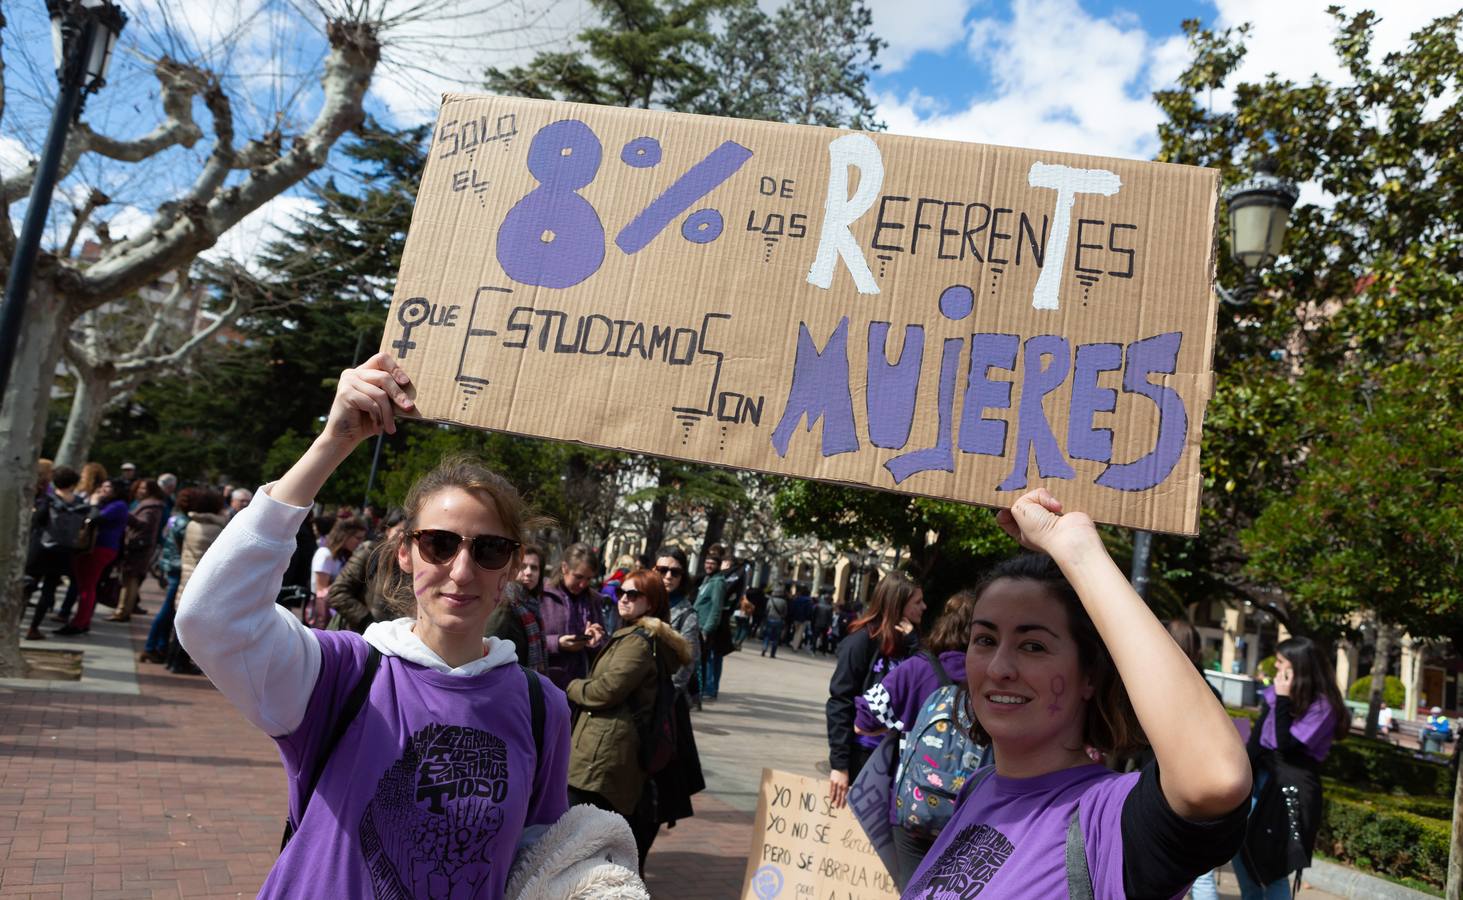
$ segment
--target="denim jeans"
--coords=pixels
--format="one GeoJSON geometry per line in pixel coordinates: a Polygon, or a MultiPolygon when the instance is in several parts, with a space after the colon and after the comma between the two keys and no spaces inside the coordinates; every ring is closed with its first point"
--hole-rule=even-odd
{"type": "Polygon", "coordinates": [[[709,637],[704,637],[702,651],[700,678],[700,695],[704,698],[716,698],[718,693],[720,669],[720,659],[713,646],[713,640],[709,637]]]}
{"type": "Polygon", "coordinates": [[[762,635],[762,655],[769,655],[775,659],[783,628],[783,622],[779,619],[769,619],[764,623],[762,635]]]}
{"type": "Polygon", "coordinates": [[[1219,900],[1219,895],[1217,891],[1216,872],[1212,870],[1201,875],[1194,881],[1190,893],[1191,900],[1219,900]]]}
{"type": "Polygon", "coordinates": [[[171,635],[175,613],[175,600],[179,587],[181,576],[181,570],[169,573],[165,598],[162,605],[154,619],[145,644],[145,650],[151,652],[166,653],[171,635]]]}

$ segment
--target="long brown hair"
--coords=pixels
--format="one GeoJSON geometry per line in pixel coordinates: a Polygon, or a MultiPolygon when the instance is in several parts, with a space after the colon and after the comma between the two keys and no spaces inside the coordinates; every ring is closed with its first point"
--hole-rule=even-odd
{"type": "Polygon", "coordinates": [[[564,571],[566,567],[571,570],[582,564],[588,564],[593,572],[597,575],[599,569],[598,562],[598,556],[588,544],[580,542],[569,545],[564,549],[554,566],[553,574],[548,578],[549,583],[556,588],[563,589],[564,571]]]}
{"type": "Polygon", "coordinates": [[[1334,717],[1334,738],[1340,739],[1348,735],[1350,730],[1350,714],[1336,681],[1334,671],[1326,662],[1325,655],[1314,641],[1304,636],[1294,636],[1276,645],[1276,653],[1291,663],[1294,673],[1290,696],[1295,718],[1303,716],[1313,703],[1323,700],[1328,703],[1334,717]]]}
{"type": "MultiPolygon", "coordinates": [[[[1126,757],[1144,748],[1148,743],[1124,685],[1107,649],[1074,589],[1051,557],[1036,553],[1025,553],[1004,561],[993,568],[975,588],[976,604],[990,586],[1003,579],[1034,582],[1044,588],[1061,603],[1067,615],[1069,629],[1078,651],[1079,664],[1083,673],[1091,679],[1094,689],[1092,698],[1086,702],[1082,725],[1082,741],[1107,756],[1126,757]]],[[[989,743],[990,738],[977,720],[970,731],[977,743],[989,743]]]]}
{"type": "MultiPolygon", "coordinates": [[[[471,494],[488,504],[496,513],[504,532],[501,536],[520,542],[530,530],[546,524],[548,520],[533,513],[512,485],[478,459],[460,454],[442,458],[437,466],[416,480],[408,492],[403,507],[406,517],[404,527],[395,535],[381,540],[373,552],[377,564],[376,589],[400,615],[414,615],[416,605],[410,577],[401,570],[398,560],[398,549],[416,527],[421,511],[430,498],[441,491],[456,488],[471,494]]],[[[516,551],[506,565],[511,571],[519,564],[520,552],[516,551]]]]}
{"type": "Polygon", "coordinates": [[[900,636],[898,629],[905,605],[921,589],[903,573],[896,571],[884,577],[875,588],[868,610],[848,627],[851,634],[867,627],[870,639],[879,642],[880,652],[886,657],[894,655],[900,636]]]}
{"type": "Polygon", "coordinates": [[[345,551],[345,545],[351,537],[366,534],[365,524],[355,519],[338,519],[331,528],[326,539],[326,547],[332,557],[339,559],[348,558],[350,554],[345,551]]]}
{"type": "Polygon", "coordinates": [[[942,612],[925,643],[927,649],[937,656],[944,652],[965,650],[970,640],[975,604],[978,597],[974,590],[967,589],[957,592],[948,599],[942,612]]]}
{"type": "Polygon", "coordinates": [[[98,462],[92,461],[84,464],[81,470],[81,477],[76,489],[79,493],[88,496],[96,490],[102,482],[107,481],[109,476],[105,466],[98,462]]]}

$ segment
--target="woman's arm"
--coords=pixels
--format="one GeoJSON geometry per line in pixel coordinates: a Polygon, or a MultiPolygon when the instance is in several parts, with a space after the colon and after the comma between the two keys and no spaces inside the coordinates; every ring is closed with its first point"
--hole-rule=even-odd
{"type": "Polygon", "coordinates": [[[274,600],[296,545],[295,536],[322,482],[359,442],[382,430],[394,430],[391,406],[411,407],[404,390],[410,382],[388,354],[378,354],[362,366],[343,373],[323,432],[281,480],[261,490],[261,496],[232,520],[192,572],[180,601],[175,625],[180,641],[220,690],[255,724],[271,736],[286,736],[299,726],[320,669],[319,639],[274,600]]]}
{"type": "MultiPolygon", "coordinates": [[[[565,693],[573,704],[593,710],[608,710],[619,706],[654,673],[654,660],[647,647],[644,653],[622,650],[617,653],[588,678],[572,680],[569,684],[565,693]]],[[[641,640],[632,635],[621,640],[641,640]]]]}
{"type": "Polygon", "coordinates": [[[877,648],[866,630],[851,635],[840,642],[834,674],[830,680],[830,695],[825,708],[830,756],[830,802],[837,808],[844,804],[849,785],[850,746],[854,740],[855,698],[860,694],[877,648]]]}
{"type": "Polygon", "coordinates": [[[1164,797],[1177,814],[1188,820],[1213,820],[1233,811],[1250,795],[1251,767],[1237,732],[1200,673],[1177,646],[1109,556],[1091,519],[1083,513],[1062,514],[1062,504],[1043,488],[1026,493],[1012,507],[997,514],[1002,527],[1029,549],[1047,553],[1056,561],[1079,596],[1114,661],[1139,720],[1156,754],[1164,797]]]}

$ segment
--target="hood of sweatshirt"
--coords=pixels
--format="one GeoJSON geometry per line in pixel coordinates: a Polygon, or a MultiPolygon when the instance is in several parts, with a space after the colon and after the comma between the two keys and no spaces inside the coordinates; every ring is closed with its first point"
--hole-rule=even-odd
{"type": "Polygon", "coordinates": [[[372,623],[362,635],[365,641],[386,656],[393,656],[442,673],[457,676],[472,676],[484,673],[500,666],[517,663],[516,649],[512,642],[493,637],[483,638],[484,656],[459,667],[452,667],[426,645],[414,631],[415,618],[403,617],[394,620],[372,623]]]}

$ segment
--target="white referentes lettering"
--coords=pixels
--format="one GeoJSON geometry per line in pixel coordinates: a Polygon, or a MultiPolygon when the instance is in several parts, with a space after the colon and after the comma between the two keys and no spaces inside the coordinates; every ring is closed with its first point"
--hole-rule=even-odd
{"type": "Polygon", "coordinates": [[[1054,189],[1057,193],[1055,208],[1052,219],[1052,230],[1041,272],[1033,292],[1033,307],[1042,310],[1057,310],[1059,306],[1059,290],[1064,272],[1072,209],[1077,194],[1115,195],[1121,189],[1122,181],[1115,173],[1100,169],[1081,169],[1060,165],[1037,162],[1032,164],[1028,176],[1028,182],[1031,187],[1054,189]]]}
{"type": "Polygon", "coordinates": [[[828,187],[817,255],[807,275],[807,282],[824,289],[830,288],[837,259],[841,258],[848,269],[860,294],[876,294],[881,291],[849,227],[872,206],[882,187],[884,169],[880,151],[872,139],[863,134],[847,134],[829,143],[830,166],[828,187]],[[851,198],[848,194],[848,170],[851,165],[859,169],[858,190],[851,198]]]}

